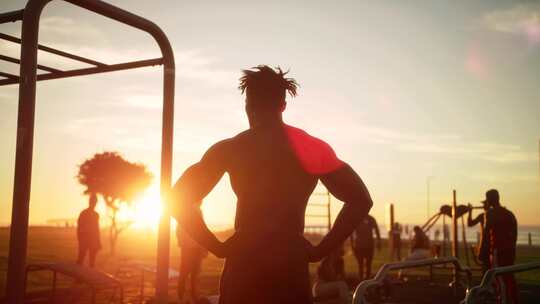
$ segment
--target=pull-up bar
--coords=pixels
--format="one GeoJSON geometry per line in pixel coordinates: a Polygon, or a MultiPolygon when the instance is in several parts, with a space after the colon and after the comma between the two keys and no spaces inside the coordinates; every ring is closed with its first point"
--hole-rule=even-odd
{"type": "MultiPolygon", "coordinates": [[[[21,38],[0,33],[0,39],[21,45],[19,59],[3,55],[0,59],[20,65],[20,74],[16,75],[0,70],[0,85],[18,84],[19,88],[15,170],[7,278],[6,283],[6,297],[8,303],[24,303],[24,277],[26,262],[28,223],[31,182],[36,85],[37,81],[79,76],[158,65],[163,65],[163,102],[160,188],[162,197],[166,198],[171,186],[173,132],[175,63],[172,48],[164,32],[155,24],[148,20],[99,0],[63,0],[75,5],[148,33],[154,38],[162,53],[162,57],[115,64],[108,64],[38,44],[39,20],[43,9],[50,0],[29,0],[24,9],[0,14],[0,24],[11,22],[22,21],[22,29],[21,38]],[[52,67],[37,64],[37,50],[43,51],[91,65],[91,67],[65,71],[52,67]],[[37,68],[46,73],[37,74],[37,68]]],[[[170,224],[167,205],[164,201],[160,221],[157,251],[156,297],[158,303],[166,303],[168,277],[170,224]]]]}

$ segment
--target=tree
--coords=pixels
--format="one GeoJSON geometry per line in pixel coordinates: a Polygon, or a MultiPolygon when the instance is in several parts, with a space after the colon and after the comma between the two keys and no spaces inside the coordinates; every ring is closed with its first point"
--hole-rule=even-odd
{"type": "Polygon", "coordinates": [[[83,162],[79,167],[79,171],[77,177],[79,183],[86,187],[85,194],[94,193],[102,196],[107,206],[111,211],[109,233],[110,251],[111,255],[115,255],[116,242],[120,233],[127,228],[133,222],[127,222],[120,225],[117,221],[117,214],[122,204],[131,205],[134,199],[140,195],[150,184],[153,177],[151,173],[148,172],[143,164],[129,162],[124,159],[116,152],[105,152],[101,153],[97,153],[91,158],[83,162]]]}

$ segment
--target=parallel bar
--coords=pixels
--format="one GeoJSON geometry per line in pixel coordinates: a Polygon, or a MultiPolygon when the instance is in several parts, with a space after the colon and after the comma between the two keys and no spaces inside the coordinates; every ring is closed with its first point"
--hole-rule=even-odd
{"type": "MultiPolygon", "coordinates": [[[[162,65],[164,60],[161,58],[157,58],[155,59],[143,60],[117,64],[100,67],[95,67],[65,71],[58,72],[54,73],[49,73],[37,75],[37,81],[49,80],[94,74],[108,72],[131,69],[145,67],[149,66],[162,65]]],[[[14,84],[19,82],[14,80],[9,79],[0,80],[0,86],[14,84]]]]}
{"type": "MultiPolygon", "coordinates": [[[[57,73],[62,72],[61,70],[38,64],[37,67],[37,68],[41,70],[46,71],[53,73],[57,73]]],[[[17,64],[20,64],[20,60],[19,59],[3,55],[0,54],[0,60],[2,60],[10,62],[17,64]]]]}
{"type": "Polygon", "coordinates": [[[11,22],[14,22],[22,20],[24,10],[20,9],[22,10],[13,11],[5,13],[1,13],[0,16],[0,24],[11,22]]]}
{"type": "MultiPolygon", "coordinates": [[[[50,53],[67,58],[85,63],[92,65],[99,66],[107,66],[107,64],[97,61],[76,55],[59,50],[39,44],[38,45],[38,49],[46,52],[50,53]]],[[[0,33],[0,39],[6,40],[12,42],[19,44],[21,43],[21,39],[4,33],[0,33]]]]}
{"type": "Polygon", "coordinates": [[[19,77],[16,75],[4,72],[1,72],[0,70],[0,76],[17,81],[19,80],[19,77]]]}

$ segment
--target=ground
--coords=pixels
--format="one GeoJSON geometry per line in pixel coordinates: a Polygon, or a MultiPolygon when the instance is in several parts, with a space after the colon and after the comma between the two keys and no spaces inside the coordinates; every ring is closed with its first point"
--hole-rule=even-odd
{"type": "MultiPolygon", "coordinates": [[[[130,261],[142,261],[151,265],[155,264],[156,243],[155,232],[151,230],[140,230],[132,229],[120,235],[116,257],[109,257],[105,231],[102,232],[102,240],[104,248],[100,253],[97,260],[97,268],[112,274],[116,273],[120,266],[130,261]]],[[[28,253],[28,263],[51,261],[75,261],[76,257],[75,228],[32,227],[29,232],[28,253]]],[[[210,255],[204,262],[201,283],[202,294],[209,295],[218,294],[219,276],[223,265],[223,261],[210,255]]],[[[4,294],[6,274],[9,237],[9,230],[5,228],[0,228],[0,299],[4,294]]],[[[49,288],[51,275],[35,273],[28,277],[28,290],[32,291],[49,288]]],[[[533,261],[538,261],[540,257],[540,247],[532,247],[524,246],[518,248],[518,263],[533,261]]],[[[520,283],[540,285],[540,271],[521,274],[518,277],[520,283]]],[[[347,274],[354,281],[357,266],[354,258],[348,249],[345,257],[347,274]]],[[[382,250],[375,255],[373,266],[374,272],[383,264],[388,262],[388,253],[384,242],[382,250]]],[[[171,237],[171,267],[178,269],[180,251],[176,245],[176,239],[171,237]]],[[[145,293],[152,294],[151,278],[147,283],[145,293]]],[[[312,263],[311,268],[312,276],[314,276],[317,265],[312,263]]],[[[138,292],[137,286],[133,286],[130,292],[134,294],[138,292]]],[[[171,284],[171,298],[175,295],[171,284]]],[[[226,237],[227,231],[219,236],[226,237]]],[[[474,280],[479,281],[478,276],[474,280]]],[[[403,254],[407,253],[405,248],[403,254]]]]}

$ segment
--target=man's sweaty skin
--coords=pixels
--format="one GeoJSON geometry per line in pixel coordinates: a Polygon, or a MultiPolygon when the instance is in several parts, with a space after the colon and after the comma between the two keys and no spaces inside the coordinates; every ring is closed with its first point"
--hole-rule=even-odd
{"type": "Polygon", "coordinates": [[[311,303],[308,262],[319,260],[341,245],[371,208],[372,202],[367,189],[360,178],[349,165],[339,160],[328,144],[298,129],[285,125],[280,115],[285,107],[285,100],[281,99],[282,109],[255,107],[260,102],[253,97],[247,89],[246,111],[250,125],[249,129],[233,137],[217,143],[208,150],[199,162],[188,168],[174,186],[173,201],[179,209],[172,211],[182,226],[196,241],[218,257],[226,258],[220,289],[220,303],[232,304],[245,303],[311,303]],[[237,197],[237,204],[234,235],[222,244],[209,229],[198,211],[198,206],[226,172],[229,176],[231,185],[237,197]],[[335,197],[344,202],[344,206],[338,215],[332,228],[318,245],[313,246],[303,238],[305,211],[308,200],[319,179],[335,197]]]}

